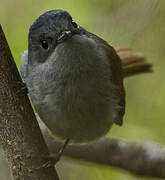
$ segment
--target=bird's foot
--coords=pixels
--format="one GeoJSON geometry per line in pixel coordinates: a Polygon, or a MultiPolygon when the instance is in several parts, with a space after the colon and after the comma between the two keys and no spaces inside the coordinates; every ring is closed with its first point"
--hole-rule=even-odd
{"type": "Polygon", "coordinates": [[[51,156],[47,162],[43,164],[40,168],[48,168],[56,165],[59,160],[60,160],[61,156],[59,156],[59,154],[54,155],[56,156],[51,156]]]}
{"type": "Polygon", "coordinates": [[[59,160],[60,160],[63,153],[69,142],[69,138],[68,140],[67,138],[63,146],[58,153],[53,156],[50,157],[48,161],[41,166],[36,169],[47,168],[48,168],[56,165],[59,160]]]}
{"type": "Polygon", "coordinates": [[[28,90],[26,84],[22,82],[19,81],[18,84],[19,89],[17,90],[16,94],[19,95],[23,95],[28,94],[28,90]]]}

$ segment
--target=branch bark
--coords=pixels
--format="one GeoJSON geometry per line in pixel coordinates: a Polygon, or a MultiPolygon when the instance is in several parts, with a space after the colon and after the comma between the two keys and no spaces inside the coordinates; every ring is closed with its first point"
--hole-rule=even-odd
{"type": "MultiPolygon", "coordinates": [[[[89,161],[90,162],[97,163],[105,165],[117,167],[126,170],[135,175],[142,176],[146,176],[158,178],[165,178],[165,147],[159,145],[155,145],[150,143],[144,143],[128,142],[120,140],[104,138],[93,143],[86,145],[69,145],[64,152],[64,155],[81,160],[89,161]]],[[[51,153],[56,153],[61,148],[62,144],[55,141],[53,137],[51,137],[46,127],[42,128],[44,136],[48,146],[51,153]]]]}
{"type": "Polygon", "coordinates": [[[53,167],[46,169],[35,170],[40,166],[47,161],[49,155],[48,150],[41,133],[31,105],[27,95],[22,95],[17,93],[21,87],[18,86],[22,81],[15,64],[1,26],[0,27],[0,142],[4,150],[12,172],[13,178],[16,180],[59,180],[58,175],[53,167]]]}

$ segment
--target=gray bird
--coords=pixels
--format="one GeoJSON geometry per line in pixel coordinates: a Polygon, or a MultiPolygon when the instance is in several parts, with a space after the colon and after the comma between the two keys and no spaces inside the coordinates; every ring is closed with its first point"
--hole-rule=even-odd
{"type": "Polygon", "coordinates": [[[21,72],[23,78],[28,89],[29,94],[36,111],[40,117],[53,134],[61,139],[70,139],[72,143],[82,143],[96,140],[106,134],[114,123],[122,126],[124,111],[125,113],[125,93],[123,85],[123,81],[121,63],[120,59],[113,47],[112,47],[105,41],[99,37],[89,32],[73,21],[69,13],[63,10],[52,10],[41,15],[30,27],[28,38],[28,50],[24,52],[22,57],[21,72]]]}

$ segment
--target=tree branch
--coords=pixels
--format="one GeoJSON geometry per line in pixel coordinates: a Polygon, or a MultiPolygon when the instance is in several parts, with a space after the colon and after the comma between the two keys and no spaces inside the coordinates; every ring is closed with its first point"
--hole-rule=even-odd
{"type": "MultiPolygon", "coordinates": [[[[118,167],[128,171],[133,174],[140,176],[146,176],[160,178],[165,178],[165,147],[159,145],[155,145],[150,143],[144,143],[128,142],[120,140],[105,138],[97,141],[93,143],[86,145],[78,145],[80,146],[71,145],[66,148],[64,155],[74,158],[91,162],[112,166],[118,167]]],[[[50,151],[52,153],[58,152],[62,145],[61,143],[55,141],[53,137],[51,137],[47,129],[44,126],[43,131],[44,137],[46,141],[50,151]]]]}
{"type": "Polygon", "coordinates": [[[27,95],[18,94],[20,88],[19,85],[22,81],[18,72],[9,48],[3,32],[0,25],[0,142],[4,150],[12,172],[14,180],[22,179],[27,180],[58,180],[57,174],[53,167],[46,169],[36,170],[36,168],[40,166],[47,161],[47,159],[49,156],[48,150],[45,143],[40,131],[37,121],[34,114],[29,100],[27,95]]]}

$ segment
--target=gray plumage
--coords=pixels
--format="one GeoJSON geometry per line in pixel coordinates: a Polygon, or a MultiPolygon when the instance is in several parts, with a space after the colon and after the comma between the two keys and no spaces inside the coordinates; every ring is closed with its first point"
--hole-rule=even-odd
{"type": "Polygon", "coordinates": [[[116,54],[115,50],[104,41],[73,23],[71,16],[66,11],[60,10],[53,10],[45,13],[38,18],[31,27],[29,32],[28,47],[28,51],[25,51],[22,57],[21,72],[23,78],[27,86],[30,97],[37,112],[40,117],[54,135],[62,139],[70,139],[74,142],[85,142],[97,139],[107,133],[115,121],[118,125],[122,125],[122,119],[124,114],[125,98],[124,90],[122,82],[122,76],[120,60],[116,54]],[[62,32],[71,32],[71,35],[64,33],[62,32]]]}

